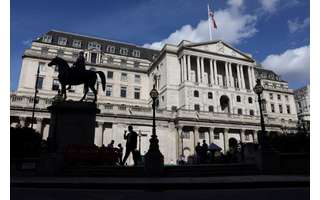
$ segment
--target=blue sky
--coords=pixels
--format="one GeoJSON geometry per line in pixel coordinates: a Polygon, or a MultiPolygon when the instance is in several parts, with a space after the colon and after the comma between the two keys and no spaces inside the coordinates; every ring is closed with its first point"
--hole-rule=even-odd
{"type": "MultiPolygon", "coordinates": [[[[209,37],[207,27],[207,6],[208,0],[122,0],[115,1],[107,0],[93,0],[89,1],[77,0],[57,0],[53,1],[45,0],[31,0],[25,1],[11,0],[11,47],[10,52],[11,70],[10,74],[11,82],[11,90],[16,90],[21,66],[21,58],[23,51],[31,45],[31,41],[49,30],[53,29],[133,43],[153,48],[158,48],[165,43],[176,43],[183,38],[194,41],[207,41],[209,37]]],[[[309,55],[309,0],[214,0],[213,5],[218,29],[214,31],[214,39],[222,39],[242,51],[252,54],[256,61],[263,64],[263,67],[273,70],[281,75],[283,79],[287,80],[291,88],[297,88],[309,83],[309,70],[310,66],[309,55]]]]}

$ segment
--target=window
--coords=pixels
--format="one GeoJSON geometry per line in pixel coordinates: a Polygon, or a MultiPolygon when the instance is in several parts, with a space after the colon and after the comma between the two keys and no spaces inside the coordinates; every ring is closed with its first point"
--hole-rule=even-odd
{"type": "Polygon", "coordinates": [[[58,49],[57,52],[57,56],[59,57],[63,57],[64,53],[65,52],[61,49],[58,49]]]}
{"type": "Polygon", "coordinates": [[[273,100],[273,94],[271,93],[269,93],[269,96],[270,100],[273,100]]]}
{"type": "Polygon", "coordinates": [[[40,62],[38,63],[39,71],[40,72],[45,72],[45,63],[44,62],[40,62]]]}
{"type": "Polygon", "coordinates": [[[73,42],[72,46],[77,48],[81,48],[81,41],[79,40],[73,40],[73,42]]]}
{"type": "Polygon", "coordinates": [[[107,52],[111,53],[115,53],[115,46],[109,45],[108,45],[106,49],[107,52]]]}
{"type": "Polygon", "coordinates": [[[61,37],[59,37],[58,40],[58,45],[60,45],[65,46],[67,43],[67,38],[61,37]]]}
{"type": "Polygon", "coordinates": [[[252,97],[249,97],[248,99],[248,103],[251,104],[252,104],[253,100],[252,101],[252,97]]]}
{"type": "Polygon", "coordinates": [[[301,108],[301,102],[298,102],[298,108],[301,108]]]}
{"type": "Polygon", "coordinates": [[[124,56],[128,55],[128,49],[126,48],[120,48],[120,54],[122,55],[126,55],[124,56]]]}
{"type": "Polygon", "coordinates": [[[250,116],[254,116],[254,110],[250,110],[249,113],[250,111],[250,116]]]}
{"type": "Polygon", "coordinates": [[[91,53],[91,63],[96,63],[97,57],[97,53],[91,53]]]}
{"type": "Polygon", "coordinates": [[[208,92],[208,99],[212,99],[213,97],[213,96],[212,92],[208,92]]]}
{"type": "Polygon", "coordinates": [[[199,139],[205,139],[205,133],[203,132],[199,132],[199,139]]]}
{"type": "Polygon", "coordinates": [[[141,81],[141,76],[137,74],[135,74],[135,83],[140,83],[141,81]]]}
{"type": "Polygon", "coordinates": [[[195,104],[194,106],[194,110],[199,111],[200,111],[200,105],[199,104],[195,104]]]}
{"type": "Polygon", "coordinates": [[[287,110],[287,113],[290,114],[291,114],[290,105],[288,105],[286,106],[287,110]]]}
{"type": "Polygon", "coordinates": [[[107,63],[113,63],[113,57],[109,56],[107,58],[107,63]]]}
{"type": "Polygon", "coordinates": [[[271,112],[274,113],[275,112],[275,108],[274,104],[271,104],[271,112]]]}
{"type": "Polygon", "coordinates": [[[214,139],[220,139],[220,137],[219,133],[216,133],[215,131],[214,135],[214,139]]]}
{"type": "Polygon", "coordinates": [[[279,106],[279,112],[282,113],[283,113],[283,109],[281,103],[279,106]]]}
{"type": "Polygon", "coordinates": [[[195,90],[194,93],[194,97],[199,97],[199,91],[195,90]]]}
{"type": "Polygon", "coordinates": [[[140,51],[138,50],[133,50],[132,55],[134,57],[140,57],[140,51]]]}
{"type": "Polygon", "coordinates": [[[238,109],[238,115],[242,115],[242,109],[238,109]]]}
{"type": "Polygon", "coordinates": [[[127,73],[121,73],[121,81],[127,81],[127,73]]]}
{"type": "Polygon", "coordinates": [[[237,102],[241,102],[241,97],[238,95],[236,98],[237,102]]]}
{"type": "Polygon", "coordinates": [[[134,67],[137,68],[139,68],[140,63],[136,61],[134,63],[134,67]]]}
{"type": "Polygon", "coordinates": [[[52,85],[52,90],[57,91],[55,90],[59,90],[59,83],[58,79],[54,79],[52,85]]]}
{"type": "Polygon", "coordinates": [[[108,71],[107,74],[107,79],[113,79],[113,71],[108,71]]]}
{"type": "Polygon", "coordinates": [[[281,95],[279,93],[277,96],[278,101],[279,100],[281,100],[281,95]]]}
{"type": "Polygon", "coordinates": [[[134,98],[136,99],[140,99],[140,88],[135,88],[134,91],[134,98]]]}
{"type": "Polygon", "coordinates": [[[209,112],[213,112],[213,106],[209,106],[209,112]]]}
{"type": "Polygon", "coordinates": [[[121,66],[126,66],[127,62],[125,59],[121,59],[121,66]]]}
{"type": "Polygon", "coordinates": [[[43,42],[47,43],[51,43],[52,39],[52,36],[50,35],[44,35],[42,39],[43,42]]]}
{"type": "Polygon", "coordinates": [[[46,47],[42,47],[41,50],[41,54],[43,55],[48,54],[48,50],[50,50],[46,47]]]}
{"type": "Polygon", "coordinates": [[[285,95],[286,102],[287,101],[289,101],[288,95],[285,95]]]}
{"type": "Polygon", "coordinates": [[[107,85],[106,88],[106,96],[112,96],[112,85],[107,85]]]}
{"type": "Polygon", "coordinates": [[[35,88],[40,89],[42,89],[43,83],[43,79],[45,78],[41,77],[38,77],[37,87],[35,88]]]}
{"type": "Polygon", "coordinates": [[[88,45],[88,49],[93,49],[100,50],[101,49],[101,45],[99,43],[95,42],[89,42],[88,45]]]}
{"type": "Polygon", "coordinates": [[[125,98],[127,95],[127,87],[121,87],[120,93],[120,97],[121,97],[125,98]]]}

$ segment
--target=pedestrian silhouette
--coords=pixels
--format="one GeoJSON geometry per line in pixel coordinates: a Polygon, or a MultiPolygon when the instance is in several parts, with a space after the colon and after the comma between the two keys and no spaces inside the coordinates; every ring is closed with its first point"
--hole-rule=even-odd
{"type": "Polygon", "coordinates": [[[196,148],[195,146],[196,156],[196,162],[199,163],[200,163],[201,157],[201,149],[200,142],[198,142],[196,148]]]}
{"type": "Polygon", "coordinates": [[[203,140],[203,143],[201,147],[201,151],[200,162],[203,163],[207,160],[208,145],[206,144],[206,140],[203,140]]]}
{"type": "Polygon", "coordinates": [[[120,142],[117,146],[118,146],[119,158],[119,162],[121,165],[122,161],[123,152],[123,148],[120,142]]]}
{"type": "Polygon", "coordinates": [[[111,140],[111,141],[107,146],[108,149],[113,149],[115,147],[113,146],[115,141],[113,140],[111,140]]]}
{"type": "Polygon", "coordinates": [[[121,163],[121,165],[124,165],[127,159],[130,154],[131,153],[132,153],[134,162],[134,165],[138,165],[137,164],[136,156],[134,156],[134,152],[137,147],[137,138],[138,134],[134,131],[133,132],[133,128],[130,124],[128,127],[128,133],[129,131],[128,135],[126,130],[124,133],[124,139],[127,140],[126,145],[126,150],[125,155],[121,163]]]}

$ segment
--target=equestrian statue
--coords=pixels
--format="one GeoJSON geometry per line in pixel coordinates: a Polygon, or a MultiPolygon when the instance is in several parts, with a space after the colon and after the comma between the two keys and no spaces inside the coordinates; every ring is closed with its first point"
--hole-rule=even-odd
{"type": "Polygon", "coordinates": [[[97,74],[98,74],[101,80],[102,86],[103,91],[105,91],[106,81],[105,75],[102,71],[98,71],[86,70],[85,67],[85,62],[84,53],[81,51],[76,61],[71,68],[67,63],[68,62],[63,59],[59,57],[54,57],[48,65],[49,66],[56,65],[58,68],[58,79],[61,85],[61,94],[63,98],[64,101],[67,97],[66,90],[70,89],[71,85],[77,85],[84,84],[84,95],[80,100],[80,102],[84,100],[88,92],[89,88],[91,89],[94,94],[94,102],[96,102],[97,98],[97,89],[96,91],[95,86],[97,79],[97,74]],[[68,86],[68,88],[65,87],[68,86]]]}

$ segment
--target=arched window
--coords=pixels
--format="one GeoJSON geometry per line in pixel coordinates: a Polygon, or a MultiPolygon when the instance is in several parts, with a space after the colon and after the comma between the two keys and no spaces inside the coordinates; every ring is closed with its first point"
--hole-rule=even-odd
{"type": "Polygon", "coordinates": [[[251,105],[253,101],[252,102],[252,97],[250,97],[249,96],[248,101],[251,105]]]}
{"type": "Polygon", "coordinates": [[[194,97],[199,97],[199,91],[195,90],[194,93],[194,97]]]}
{"type": "Polygon", "coordinates": [[[241,102],[241,97],[238,95],[236,98],[237,102],[241,102]]]}
{"type": "Polygon", "coordinates": [[[208,92],[208,99],[212,99],[213,97],[213,96],[212,92],[208,92]]]}

